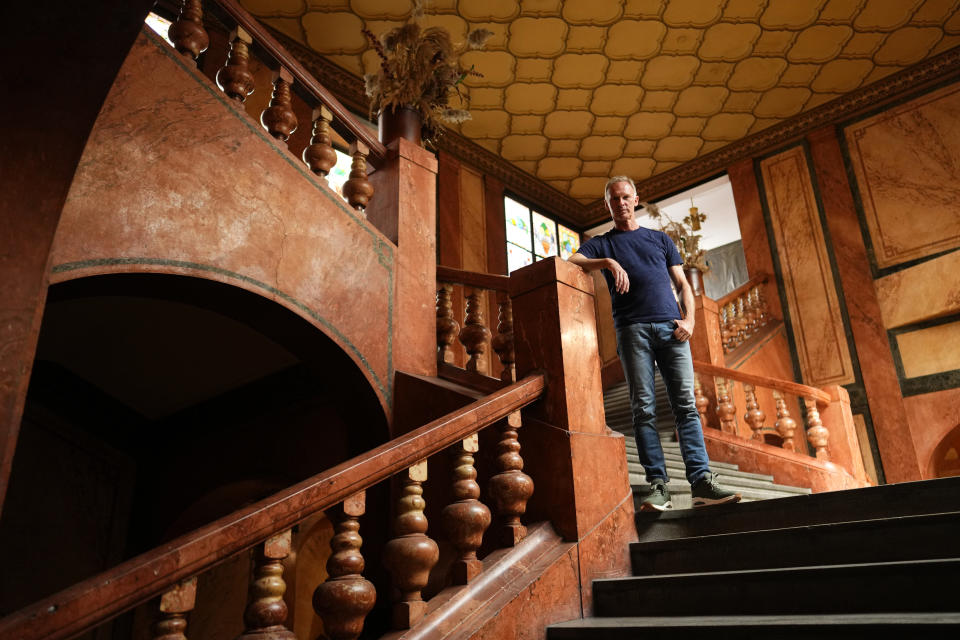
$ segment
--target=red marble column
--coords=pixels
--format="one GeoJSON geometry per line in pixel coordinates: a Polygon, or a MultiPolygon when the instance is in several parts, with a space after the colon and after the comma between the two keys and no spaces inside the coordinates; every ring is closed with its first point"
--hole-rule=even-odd
{"type": "MultiPolygon", "coordinates": [[[[764,273],[774,275],[774,265],[763,214],[759,189],[752,159],[745,159],[729,167],[728,172],[735,203],[748,273],[751,278],[764,273]]],[[[779,295],[775,278],[771,277],[763,289],[771,315],[779,319],[783,318],[779,295]]]]}
{"type": "MultiPolygon", "coordinates": [[[[695,327],[693,337],[690,343],[692,356],[694,360],[705,362],[719,366],[725,366],[720,324],[719,307],[715,301],[705,296],[695,296],[695,327]]],[[[713,408],[717,406],[717,398],[716,387],[711,376],[701,376],[702,392],[709,402],[709,407],[713,408]]],[[[720,424],[715,410],[708,410],[706,414],[708,426],[719,429],[720,424]]]]}
{"type": "Polygon", "coordinates": [[[833,127],[827,127],[809,134],[808,140],[840,279],[868,403],[885,476],[887,482],[901,482],[921,479],[921,464],[917,458],[901,391],[875,291],[873,278],[839,144],[833,127]]]}
{"type": "Polygon", "coordinates": [[[852,412],[848,392],[842,387],[838,385],[828,385],[822,389],[831,395],[831,404],[820,413],[823,424],[829,429],[829,442],[828,446],[833,464],[841,466],[857,479],[864,483],[868,482],[852,412]]]}
{"type": "Polygon", "coordinates": [[[517,373],[519,378],[537,369],[547,372],[546,397],[523,411],[523,426],[519,431],[526,471],[533,479],[536,488],[527,509],[527,522],[548,518],[566,540],[577,541],[582,606],[586,615],[592,605],[590,584],[593,578],[626,575],[629,569],[626,544],[637,537],[633,519],[633,501],[626,465],[624,437],[606,428],[602,394],[592,277],[576,266],[554,257],[518,270],[511,276],[510,291],[514,308],[514,326],[517,373]]]}
{"type": "Polygon", "coordinates": [[[436,187],[437,161],[435,155],[401,137],[388,145],[388,162],[369,177],[376,192],[366,211],[368,219],[397,245],[393,340],[393,369],[423,375],[436,375],[436,211],[436,187]]]}
{"type": "Polygon", "coordinates": [[[3,121],[8,123],[0,142],[3,169],[0,173],[0,290],[0,508],[4,498],[12,462],[47,289],[49,252],[66,195],[88,136],[109,89],[153,2],[149,0],[111,0],[94,4],[56,0],[39,9],[23,2],[6,8],[0,48],[7,63],[0,74],[0,84],[11,92],[3,105],[3,121]],[[14,62],[30,51],[30,64],[14,62]]]}

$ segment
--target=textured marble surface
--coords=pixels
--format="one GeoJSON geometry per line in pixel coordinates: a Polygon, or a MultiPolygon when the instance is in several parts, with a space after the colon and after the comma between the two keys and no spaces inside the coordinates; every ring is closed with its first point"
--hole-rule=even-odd
{"type": "Polygon", "coordinates": [[[836,291],[812,183],[803,148],[796,146],[760,162],[768,207],[776,243],[797,351],[804,383],[815,386],[851,383],[855,379],[836,291]]]}
{"type": "Polygon", "coordinates": [[[822,198],[855,347],[886,480],[892,482],[920,479],[920,470],[906,416],[898,377],[886,331],[881,318],[882,303],[877,297],[866,248],[856,211],[836,132],[832,127],[815,131],[808,139],[822,198]]]}
{"type": "Polygon", "coordinates": [[[905,376],[909,378],[960,369],[960,322],[952,322],[936,326],[900,334],[896,337],[905,376]]]}
{"type": "Polygon", "coordinates": [[[125,62],[92,133],[67,200],[52,251],[53,281],[116,272],[159,272],[213,279],[263,295],[299,314],[333,339],[357,363],[386,405],[392,376],[389,346],[383,338],[391,332],[395,247],[324,185],[196,70],[190,69],[163,43],[142,34],[125,62]]]}
{"type": "Polygon", "coordinates": [[[764,293],[771,315],[777,318],[783,318],[780,300],[774,275],[774,266],[762,208],[762,202],[752,159],[747,159],[730,166],[728,172],[735,203],[748,275],[753,278],[765,273],[771,275],[764,289],[764,293]]]}
{"type": "Polygon", "coordinates": [[[890,329],[960,312],[960,259],[960,251],[955,251],[877,279],[875,286],[884,328],[890,329]]]}
{"type": "Polygon", "coordinates": [[[917,453],[924,479],[933,478],[933,455],[938,444],[955,429],[960,426],[960,389],[955,388],[931,393],[912,396],[904,398],[907,418],[910,424],[917,453]]]}
{"type": "Polygon", "coordinates": [[[960,127],[960,84],[953,84],[845,127],[844,131],[877,266],[888,267],[960,246],[960,127]]]}

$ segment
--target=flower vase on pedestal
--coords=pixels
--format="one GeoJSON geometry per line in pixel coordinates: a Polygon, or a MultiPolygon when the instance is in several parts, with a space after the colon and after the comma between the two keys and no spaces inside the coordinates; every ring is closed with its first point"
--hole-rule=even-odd
{"type": "Polygon", "coordinates": [[[684,265],[683,270],[695,296],[699,296],[703,295],[702,273],[697,267],[690,265],[684,265]]]}

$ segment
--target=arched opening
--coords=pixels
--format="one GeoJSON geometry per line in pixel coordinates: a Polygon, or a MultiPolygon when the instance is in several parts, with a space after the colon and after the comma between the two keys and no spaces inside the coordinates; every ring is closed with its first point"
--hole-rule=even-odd
{"type": "MultiPolygon", "coordinates": [[[[388,427],[379,398],[358,366],[334,341],[303,318],[275,302],[231,285],[185,276],[146,274],[115,274],[71,280],[50,287],[0,531],[0,560],[5,576],[0,594],[0,615],[9,613],[184,533],[304,479],[388,440],[388,427]]],[[[386,530],[386,509],[373,510],[371,529],[386,530]]],[[[387,497],[370,496],[367,503],[376,505],[387,497]]]]}
{"type": "Polygon", "coordinates": [[[930,477],[937,478],[960,476],[960,424],[948,432],[934,449],[929,462],[930,477]]]}

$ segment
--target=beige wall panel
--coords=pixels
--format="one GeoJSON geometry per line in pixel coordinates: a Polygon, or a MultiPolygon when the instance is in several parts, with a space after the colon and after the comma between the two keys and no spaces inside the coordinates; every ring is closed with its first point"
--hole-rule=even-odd
{"type": "Polygon", "coordinates": [[[795,147],[763,161],[761,165],[768,204],[803,380],[807,385],[850,384],[855,378],[840,311],[838,297],[830,265],[812,184],[803,148],[795,147]]]}
{"type": "Polygon", "coordinates": [[[954,84],[856,123],[845,129],[845,135],[877,264],[881,268],[895,265],[960,246],[960,129],[955,125],[960,119],[960,84],[954,84]]]}
{"type": "Polygon", "coordinates": [[[960,271],[960,251],[956,251],[933,260],[928,261],[879,279],[875,281],[884,327],[890,329],[960,312],[960,279],[957,275],[960,271]]]}
{"type": "Polygon", "coordinates": [[[910,378],[960,369],[960,321],[901,334],[896,337],[906,378],[910,378]]]}

